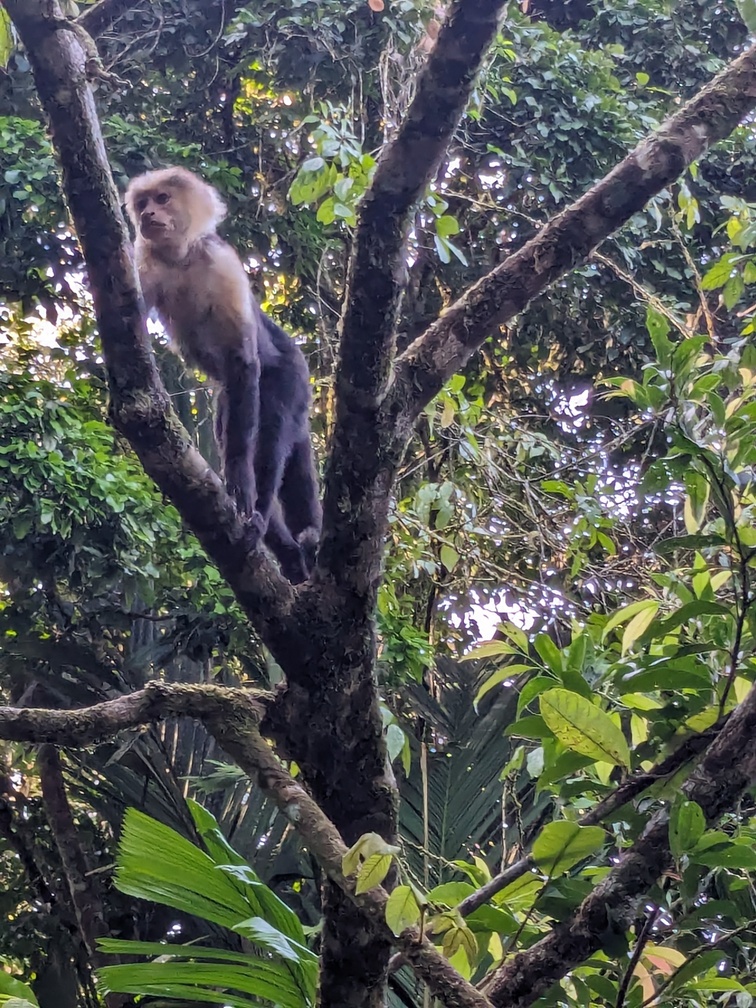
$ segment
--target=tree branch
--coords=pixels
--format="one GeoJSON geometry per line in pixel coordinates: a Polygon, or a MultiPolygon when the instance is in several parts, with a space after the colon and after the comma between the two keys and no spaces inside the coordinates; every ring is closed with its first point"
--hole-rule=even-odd
{"type": "Polygon", "coordinates": [[[456,0],[417,79],[415,96],[393,142],[382,153],[371,185],[360,205],[357,226],[349,267],[344,312],[341,322],[340,356],[336,376],[336,420],[325,477],[324,526],[318,565],[351,593],[372,595],[381,569],[382,536],[393,469],[390,427],[382,431],[378,411],[390,378],[394,352],[396,324],[405,271],[405,248],[409,211],[435,172],[468,101],[480,64],[495,34],[504,0],[456,0]],[[390,469],[388,480],[380,478],[390,469]]]}
{"type": "Polygon", "coordinates": [[[726,137],[756,104],[756,45],[729,65],[653,135],[643,141],[603,179],[549,223],[537,235],[469,289],[397,359],[394,385],[386,409],[411,423],[448,380],[496,328],[521,312],[532,298],[588,257],[592,250],[674,180],[712,144],[726,137]]]}
{"type": "Polygon", "coordinates": [[[338,885],[383,935],[401,946],[405,956],[435,995],[449,1008],[491,1008],[491,1003],[452,968],[444,956],[415,928],[406,929],[397,940],[385,922],[386,890],[379,886],[362,895],[354,894],[354,885],[344,877],[341,865],[347,849],[338,831],[303,786],[286,771],[258,730],[269,695],[251,691],[201,684],[151,683],[138,692],[86,708],[69,711],[0,707],[0,739],[37,743],[46,742],[75,747],[110,738],[115,732],[180,716],[192,717],[202,722],[219,744],[260,787],[297,830],[331,881],[338,885]]]}
{"type": "MultiPolygon", "coordinates": [[[[548,990],[552,984],[601,948],[605,936],[613,931],[625,932],[634,918],[638,901],[672,864],[668,835],[669,813],[665,807],[652,817],[640,837],[572,915],[555,926],[549,934],[527,950],[516,955],[493,973],[484,986],[495,1008],[525,1008],[548,990]]],[[[685,797],[700,804],[709,826],[734,806],[742,794],[756,782],[756,686],[730,717],[683,786],[685,797]]]]}
{"type": "Polygon", "coordinates": [[[99,2],[90,7],[84,9],[76,19],[77,23],[94,39],[108,31],[119,18],[143,1],[141,0],[99,0],[99,2]]]}
{"type": "Polygon", "coordinates": [[[33,743],[51,743],[60,747],[76,748],[108,740],[119,731],[157,722],[167,718],[184,716],[203,720],[214,714],[236,721],[241,713],[258,720],[263,717],[272,695],[266,692],[204,684],[188,684],[153,682],[139,691],[84,708],[63,711],[40,708],[0,707],[0,738],[10,741],[33,743]]]}
{"type": "Polygon", "coordinates": [[[55,0],[49,17],[47,0],[7,0],[5,5],[26,48],[42,103],[50,121],[53,141],[63,169],[63,187],[84,254],[108,374],[111,417],[116,428],[130,441],[145,469],[175,506],[233,589],[241,605],[283,666],[297,661],[300,652],[296,620],[289,619],[296,593],[262,552],[250,553],[246,546],[245,529],[216,474],[191,443],[186,432],[173,411],[158,372],[146,330],[133,259],[92,96],[85,77],[86,55],[75,32],[66,28],[55,0]]]}

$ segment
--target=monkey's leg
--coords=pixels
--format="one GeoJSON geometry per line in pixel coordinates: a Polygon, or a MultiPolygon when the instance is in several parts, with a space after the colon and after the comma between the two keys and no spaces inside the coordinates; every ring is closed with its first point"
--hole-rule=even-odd
{"type": "Polygon", "coordinates": [[[228,354],[225,364],[225,379],[219,400],[219,411],[216,429],[222,432],[223,444],[219,446],[223,458],[224,476],[228,492],[235,500],[240,514],[249,519],[256,543],[266,528],[256,508],[257,492],[255,472],[255,453],[259,429],[260,369],[255,353],[254,359],[245,359],[244,354],[228,354]]]}
{"type": "Polygon", "coordinates": [[[279,494],[286,525],[291,534],[301,545],[306,569],[308,573],[312,570],[319,539],[322,520],[322,510],[319,499],[319,487],[309,432],[305,431],[305,435],[296,440],[286,465],[279,494]]]}
{"type": "Polygon", "coordinates": [[[267,529],[276,502],[294,437],[290,403],[286,401],[284,380],[280,368],[263,368],[260,385],[260,423],[255,460],[255,472],[257,491],[257,510],[261,516],[263,531],[267,529]]]}
{"type": "Polygon", "coordinates": [[[268,528],[265,538],[265,543],[277,559],[284,575],[292,584],[298,584],[306,580],[307,575],[300,546],[292,536],[287,527],[282,514],[280,504],[276,501],[271,510],[268,528]]]}

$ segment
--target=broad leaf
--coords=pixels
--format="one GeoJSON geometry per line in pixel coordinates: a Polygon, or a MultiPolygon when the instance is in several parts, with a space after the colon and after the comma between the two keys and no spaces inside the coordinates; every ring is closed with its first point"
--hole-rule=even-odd
{"type": "Polygon", "coordinates": [[[575,823],[564,821],[556,821],[546,825],[535,840],[532,850],[532,855],[537,865],[550,877],[563,873],[585,858],[599,851],[605,842],[605,832],[601,827],[595,826],[582,827],[575,823]]]}
{"type": "Polygon", "coordinates": [[[560,688],[544,692],[540,698],[541,716],[556,737],[569,749],[601,761],[629,767],[630,755],[628,745],[622,733],[606,713],[582,696],[560,688]]]}

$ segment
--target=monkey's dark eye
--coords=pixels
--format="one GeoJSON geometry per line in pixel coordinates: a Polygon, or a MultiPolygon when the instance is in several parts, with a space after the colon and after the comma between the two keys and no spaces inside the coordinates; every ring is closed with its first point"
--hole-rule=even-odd
{"type": "Polygon", "coordinates": [[[145,208],[148,200],[144,197],[142,197],[137,200],[135,205],[137,210],[141,212],[145,208]]]}
{"type": "Polygon", "coordinates": [[[170,199],[170,195],[167,193],[160,193],[155,197],[155,202],[161,205],[166,204],[170,199]]]}

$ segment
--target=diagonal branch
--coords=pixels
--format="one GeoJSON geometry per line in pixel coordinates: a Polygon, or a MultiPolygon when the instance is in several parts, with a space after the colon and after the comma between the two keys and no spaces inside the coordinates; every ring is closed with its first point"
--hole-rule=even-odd
{"type": "MultiPolygon", "coordinates": [[[[484,986],[495,1008],[525,1008],[542,995],[558,980],[601,948],[606,936],[613,931],[624,932],[631,925],[639,901],[657,880],[672,864],[669,842],[669,813],[665,807],[654,815],[639,838],[571,916],[555,926],[549,934],[524,952],[520,952],[494,972],[484,986]]],[[[700,804],[709,826],[734,806],[745,791],[756,783],[756,690],[756,686],[732,714],[683,786],[685,797],[700,804]]]]}
{"type": "Polygon", "coordinates": [[[418,77],[415,95],[396,137],[382,152],[371,186],[360,205],[358,222],[349,267],[336,382],[336,419],[325,480],[324,529],[319,561],[321,569],[328,571],[349,590],[372,586],[380,568],[381,540],[389,486],[380,479],[390,447],[381,434],[377,413],[391,375],[397,317],[405,269],[405,244],[410,210],[435,172],[468,101],[477,72],[495,34],[504,0],[455,0],[434,47],[418,77]]]}
{"type": "Polygon", "coordinates": [[[67,28],[54,1],[50,17],[48,0],[7,0],[5,5],[26,48],[63,171],[63,187],[84,254],[109,380],[111,418],[115,426],[131,442],[145,469],[175,506],[229,583],[243,607],[282,665],[298,660],[296,622],[289,619],[295,599],[294,590],[262,553],[251,554],[246,547],[244,527],[215,473],[191,443],[171,406],[158,372],[145,327],[133,259],[92,96],[85,74],[86,56],[76,32],[67,28]]]}
{"type": "Polygon", "coordinates": [[[564,274],[585,260],[592,250],[674,180],[711,145],[727,136],[756,104],[756,45],[729,65],[653,135],[646,139],[602,180],[548,224],[535,237],[480,280],[443,313],[397,360],[390,406],[408,423],[415,419],[446,382],[496,328],[524,309],[529,301],[564,274]]]}
{"type": "Polygon", "coordinates": [[[178,716],[193,717],[202,722],[219,744],[275,803],[314,854],[330,880],[337,885],[388,940],[400,944],[405,957],[431,990],[448,1008],[491,1008],[491,1002],[458,974],[440,952],[415,928],[407,928],[396,940],[384,918],[388,894],[381,886],[357,896],[353,884],[342,873],[342,859],[348,850],[339,833],[304,787],[287,772],[259,731],[268,695],[246,690],[199,684],[151,683],[136,693],[87,708],[69,711],[0,707],[0,739],[31,742],[53,742],[58,745],[79,746],[113,737],[114,732],[178,716]]]}

